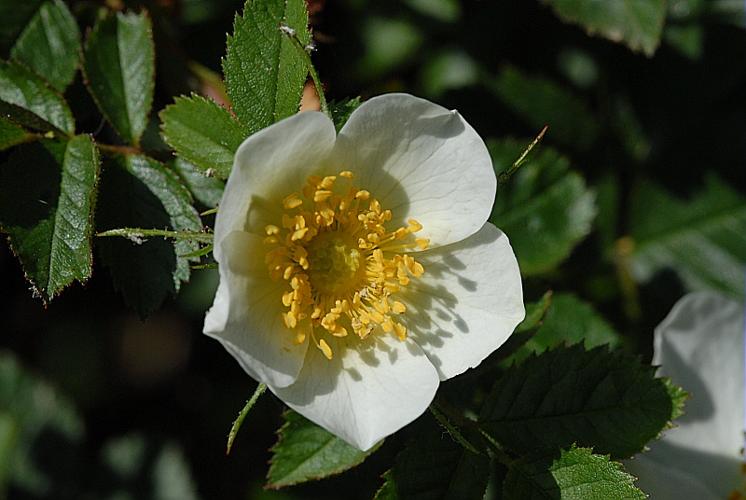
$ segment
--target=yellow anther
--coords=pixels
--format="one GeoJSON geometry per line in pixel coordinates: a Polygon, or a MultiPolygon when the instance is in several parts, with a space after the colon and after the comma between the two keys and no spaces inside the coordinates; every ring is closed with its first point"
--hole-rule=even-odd
{"type": "Polygon", "coordinates": [[[412,232],[416,232],[421,231],[423,227],[419,222],[414,219],[409,219],[408,222],[408,229],[412,232]]]}
{"type": "Polygon", "coordinates": [[[331,189],[334,185],[336,178],[336,176],[327,176],[323,178],[319,184],[319,188],[320,187],[324,189],[331,189]]]}
{"type": "Polygon", "coordinates": [[[293,313],[289,311],[283,314],[283,318],[287,327],[291,329],[295,328],[297,325],[297,319],[293,313]]]}
{"type": "Polygon", "coordinates": [[[331,349],[328,344],[324,339],[320,339],[319,342],[318,347],[322,352],[327,359],[330,360],[333,358],[333,354],[331,349]]]}
{"type": "Polygon", "coordinates": [[[405,312],[406,310],[406,306],[402,303],[398,301],[394,301],[392,307],[393,312],[397,314],[401,314],[405,312]]]}
{"type": "Polygon", "coordinates": [[[402,324],[398,323],[394,323],[394,330],[397,336],[400,340],[405,340],[407,337],[407,329],[402,324]]]}
{"type": "Polygon", "coordinates": [[[317,190],[314,194],[313,199],[316,203],[324,201],[330,198],[333,194],[333,192],[329,190],[317,190]]]}
{"type": "Polygon", "coordinates": [[[415,261],[409,271],[413,274],[412,275],[418,278],[421,277],[424,273],[424,268],[420,263],[415,261]]]}
{"type": "Polygon", "coordinates": [[[422,229],[422,225],[413,218],[403,227],[389,229],[385,225],[394,218],[391,210],[385,209],[370,193],[347,182],[337,187],[335,183],[337,178],[353,179],[352,171],[342,171],[336,176],[310,176],[299,192],[293,193],[281,201],[285,211],[278,223],[265,226],[267,252],[264,259],[272,279],[283,279],[288,283],[280,299],[284,308],[283,321],[287,328],[293,331],[293,341],[303,343],[310,337],[327,358],[332,360],[333,351],[325,339],[345,337],[352,333],[354,338],[363,339],[372,334],[393,334],[403,341],[407,336],[407,328],[396,319],[407,312],[407,307],[395,298],[413,277],[420,277],[425,269],[416,259],[416,254],[398,253],[415,247],[421,250],[428,247],[429,241],[424,238],[414,238],[411,234],[422,229]]]}
{"type": "Polygon", "coordinates": [[[283,271],[282,275],[283,279],[287,280],[290,279],[293,274],[294,269],[294,265],[288,265],[283,271]]]}
{"type": "Polygon", "coordinates": [[[283,207],[286,209],[293,209],[298,207],[302,205],[303,201],[299,197],[297,193],[294,193],[284,198],[283,203],[283,207]]]}
{"type": "Polygon", "coordinates": [[[304,227],[293,232],[291,239],[293,241],[301,240],[308,233],[309,229],[304,227]]]}

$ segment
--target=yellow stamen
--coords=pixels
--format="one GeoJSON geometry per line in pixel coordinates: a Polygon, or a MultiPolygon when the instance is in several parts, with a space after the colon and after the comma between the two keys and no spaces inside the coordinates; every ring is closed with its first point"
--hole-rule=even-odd
{"type": "Polygon", "coordinates": [[[422,230],[422,225],[414,219],[407,220],[407,226],[390,229],[385,225],[393,219],[392,211],[386,209],[366,190],[360,189],[347,182],[337,185],[338,177],[350,181],[354,175],[349,171],[342,171],[336,176],[310,176],[299,193],[292,193],[282,200],[283,213],[278,225],[269,224],[265,227],[267,251],[265,260],[271,279],[287,281],[287,289],[279,299],[285,308],[282,319],[287,328],[294,331],[294,342],[301,343],[310,337],[327,359],[332,359],[333,353],[326,339],[346,337],[364,339],[373,334],[391,334],[402,340],[407,339],[407,329],[400,319],[407,310],[407,306],[393,297],[414,279],[421,277],[426,270],[412,255],[398,252],[414,249],[425,250],[430,243],[426,238],[414,238],[413,233],[422,230]]]}

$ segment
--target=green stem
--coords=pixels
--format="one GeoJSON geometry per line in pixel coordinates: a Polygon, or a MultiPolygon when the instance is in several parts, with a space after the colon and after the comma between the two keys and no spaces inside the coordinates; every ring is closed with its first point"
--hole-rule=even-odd
{"type": "Polygon", "coordinates": [[[506,466],[510,466],[515,460],[506,453],[501,445],[491,436],[486,432],[480,428],[479,431],[482,436],[489,445],[489,448],[495,458],[502,464],[506,466]]]}
{"type": "Polygon", "coordinates": [[[481,454],[463,435],[451,422],[448,417],[439,407],[438,403],[434,402],[429,407],[430,411],[438,422],[456,442],[469,451],[476,454],[481,454]]]}
{"type": "Polygon", "coordinates": [[[503,172],[498,175],[498,185],[503,186],[525,161],[528,155],[531,151],[543,138],[548,128],[549,127],[545,125],[535,139],[530,143],[517,160],[513,163],[509,169],[503,172]]]}
{"type": "Polygon", "coordinates": [[[143,238],[152,237],[158,237],[171,238],[183,240],[190,240],[205,243],[213,243],[213,235],[209,233],[199,232],[174,231],[168,230],[133,228],[118,228],[97,233],[97,237],[122,237],[130,239],[139,244],[143,238]]]}
{"type": "Polygon", "coordinates": [[[319,76],[312,62],[310,55],[301,41],[298,37],[296,31],[292,28],[286,25],[281,25],[279,29],[285,35],[286,35],[303,59],[312,78],[320,103],[321,111],[325,113],[328,117],[330,115],[322,84],[319,76]]]}
{"type": "Polygon", "coordinates": [[[125,156],[130,155],[139,155],[144,153],[138,148],[130,146],[120,145],[113,145],[102,143],[96,142],[96,145],[101,152],[117,155],[121,155],[125,156]]]}
{"type": "Polygon", "coordinates": [[[264,393],[267,388],[266,384],[260,383],[255,390],[252,396],[246,403],[233,423],[229,432],[226,450],[226,456],[230,453],[233,443],[240,428],[246,416],[262,394],[264,393]]]}

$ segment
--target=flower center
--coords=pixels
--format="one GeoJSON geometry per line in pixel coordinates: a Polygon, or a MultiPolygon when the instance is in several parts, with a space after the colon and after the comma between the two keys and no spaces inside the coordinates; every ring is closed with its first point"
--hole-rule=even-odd
{"type": "Polygon", "coordinates": [[[363,256],[356,244],[348,239],[341,237],[338,231],[320,233],[308,246],[309,262],[308,275],[312,289],[316,290],[321,294],[342,294],[353,290],[361,285],[364,278],[365,269],[363,256]]]}
{"type": "Polygon", "coordinates": [[[265,259],[272,279],[287,281],[288,288],[280,300],[287,309],[283,314],[285,325],[295,332],[295,342],[302,343],[310,334],[316,345],[329,360],[334,355],[324,336],[346,337],[351,333],[362,339],[375,332],[394,333],[403,341],[408,332],[398,317],[406,311],[406,306],[394,297],[410,283],[410,278],[422,276],[425,268],[410,255],[402,252],[413,248],[426,249],[429,241],[413,235],[423,227],[411,218],[406,226],[390,231],[385,226],[392,218],[391,210],[385,210],[369,193],[352,185],[352,172],[344,171],[335,176],[310,176],[301,192],[288,195],[282,203],[284,209],[281,225],[267,225],[265,243],[268,249],[265,259]]]}

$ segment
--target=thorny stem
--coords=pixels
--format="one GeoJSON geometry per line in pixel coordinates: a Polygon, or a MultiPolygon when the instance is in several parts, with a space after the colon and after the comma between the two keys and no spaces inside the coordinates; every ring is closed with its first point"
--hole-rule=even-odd
{"type": "Polygon", "coordinates": [[[96,142],[96,146],[103,152],[112,154],[131,155],[137,155],[143,153],[139,148],[130,146],[120,145],[113,145],[96,142]]]}
{"type": "Polygon", "coordinates": [[[255,404],[259,398],[265,391],[267,387],[265,383],[260,383],[255,390],[251,397],[240,411],[229,432],[226,450],[226,456],[230,453],[233,443],[240,428],[247,414],[255,404]]]}
{"type": "Polygon", "coordinates": [[[440,410],[438,403],[434,402],[429,407],[430,411],[441,426],[446,430],[453,440],[457,442],[466,449],[476,454],[480,454],[479,450],[476,449],[451,422],[447,416],[440,410]]]}
{"type": "Polygon", "coordinates": [[[309,53],[306,48],[298,37],[296,31],[292,28],[282,23],[279,28],[282,33],[287,36],[303,59],[312,78],[320,103],[321,111],[328,116],[330,115],[322,84],[319,76],[314,66],[309,53]]]}
{"type": "Polygon", "coordinates": [[[479,423],[464,416],[451,407],[445,402],[439,399],[430,404],[430,410],[438,421],[449,433],[456,441],[470,451],[479,453],[471,443],[456,429],[458,436],[457,438],[451,431],[452,425],[448,420],[453,422],[462,427],[471,429],[480,435],[488,446],[489,451],[492,456],[501,463],[508,466],[514,462],[514,460],[495,439],[482,429],[479,423]],[[447,420],[445,424],[441,419],[441,417],[447,420]]]}
{"type": "Polygon", "coordinates": [[[499,174],[498,179],[498,185],[500,186],[504,185],[525,161],[528,155],[531,151],[543,138],[548,129],[548,125],[545,125],[535,139],[530,143],[517,160],[513,163],[509,169],[499,174]]]}
{"type": "Polygon", "coordinates": [[[130,239],[134,241],[149,237],[159,237],[198,241],[204,243],[213,243],[213,236],[211,233],[199,232],[177,231],[154,229],[130,228],[118,228],[97,233],[96,237],[122,237],[130,239]]]}

